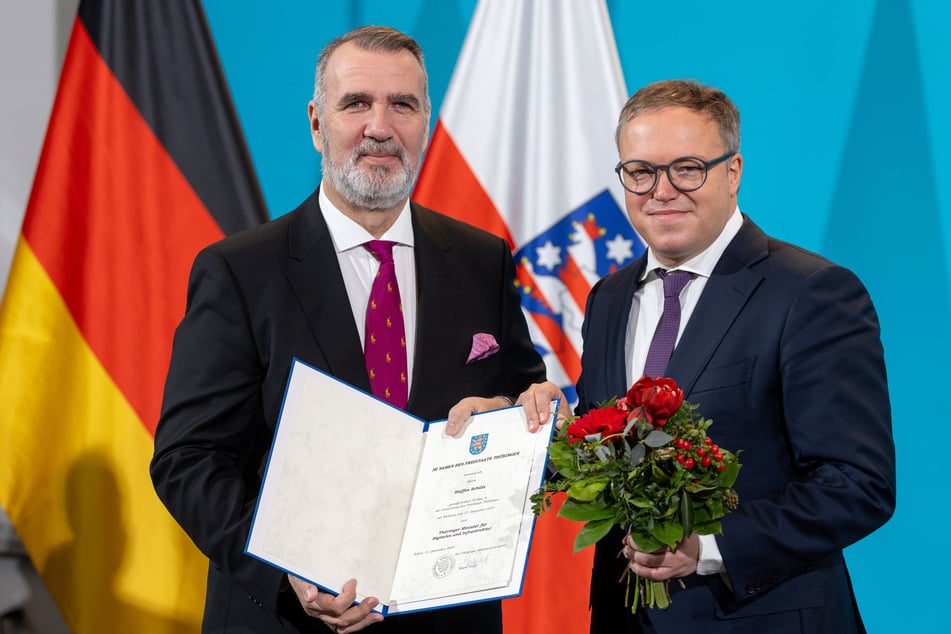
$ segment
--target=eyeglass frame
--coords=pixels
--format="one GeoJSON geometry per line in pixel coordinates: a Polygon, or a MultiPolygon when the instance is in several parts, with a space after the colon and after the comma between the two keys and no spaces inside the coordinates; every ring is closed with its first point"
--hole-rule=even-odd
{"type": "Polygon", "coordinates": [[[706,182],[710,169],[738,154],[735,150],[728,152],[708,162],[697,156],[686,156],[675,158],[667,164],[654,164],[646,160],[634,159],[617,163],[614,169],[623,188],[630,193],[637,195],[645,195],[653,191],[659,181],[659,174],[662,169],[667,173],[668,180],[673,187],[682,193],[689,193],[699,190],[706,182]],[[695,187],[687,189],[679,187],[670,177],[669,169],[673,164],[686,160],[696,160],[704,166],[704,173],[703,180],[695,187]],[[626,164],[640,163],[650,167],[653,171],[653,181],[650,187],[641,193],[630,189],[625,183],[621,171],[626,164]]]}

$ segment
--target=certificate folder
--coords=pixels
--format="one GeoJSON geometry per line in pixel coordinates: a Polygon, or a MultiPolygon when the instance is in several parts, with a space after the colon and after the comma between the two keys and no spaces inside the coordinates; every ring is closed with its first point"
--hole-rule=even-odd
{"type": "Polygon", "coordinates": [[[542,485],[557,402],[553,402],[551,423],[536,434],[529,433],[521,405],[473,415],[458,438],[444,434],[446,421],[425,422],[296,359],[293,364],[245,552],[337,595],[349,578],[357,579],[357,602],[374,595],[381,603],[375,610],[384,614],[404,613],[520,595],[534,522],[529,496],[542,485]]]}

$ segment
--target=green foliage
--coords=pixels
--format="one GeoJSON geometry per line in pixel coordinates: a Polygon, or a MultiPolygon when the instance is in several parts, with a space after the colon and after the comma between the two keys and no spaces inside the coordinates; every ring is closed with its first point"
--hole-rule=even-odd
{"type": "Polygon", "coordinates": [[[603,519],[601,520],[591,520],[586,523],[579,532],[574,543],[574,552],[578,552],[594,544],[609,533],[614,524],[613,519],[603,519]]]}
{"type": "MultiPolygon", "coordinates": [[[[662,427],[637,418],[630,419],[619,433],[589,434],[568,433],[573,419],[557,433],[549,450],[549,456],[559,475],[531,497],[536,515],[551,508],[551,496],[560,493],[567,494],[558,516],[585,523],[574,542],[575,551],[589,547],[605,536],[615,524],[625,528],[641,549],[650,552],[666,547],[674,550],[690,534],[707,535],[721,533],[720,519],[737,506],[733,488],[741,468],[736,455],[716,446],[706,435],[712,422],[699,416],[696,405],[684,402],[662,427]]],[[[669,597],[663,584],[636,579],[633,590],[634,604],[667,607],[669,597]]],[[[612,401],[601,408],[624,408],[625,403],[612,401]]]]}

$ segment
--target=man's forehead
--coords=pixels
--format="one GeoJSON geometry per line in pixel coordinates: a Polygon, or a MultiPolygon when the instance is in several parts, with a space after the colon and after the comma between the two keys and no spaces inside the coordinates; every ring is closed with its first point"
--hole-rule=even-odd
{"type": "Polygon", "coordinates": [[[625,146],[648,141],[666,146],[673,146],[679,143],[691,144],[705,142],[720,143],[720,129],[718,123],[707,114],[679,106],[673,106],[648,110],[633,117],[627,121],[619,137],[619,146],[625,146]]]}
{"type": "Polygon", "coordinates": [[[345,84],[364,82],[368,84],[358,90],[367,91],[384,81],[390,84],[403,85],[401,91],[421,89],[423,75],[419,62],[409,50],[391,51],[365,50],[348,41],[335,51],[328,62],[327,79],[345,84]]]}

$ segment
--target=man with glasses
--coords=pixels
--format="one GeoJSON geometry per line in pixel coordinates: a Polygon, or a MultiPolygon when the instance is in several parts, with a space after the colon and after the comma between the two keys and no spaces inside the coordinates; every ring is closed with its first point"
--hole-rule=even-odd
{"type": "MultiPolygon", "coordinates": [[[[587,300],[578,415],[622,393],[644,373],[673,377],[704,417],[714,420],[712,434],[723,447],[743,450],[738,482],[739,508],[722,520],[722,535],[686,538],[677,549],[646,553],[617,528],[597,544],[591,592],[592,632],[864,632],[842,551],[889,520],[895,505],[895,467],[888,392],[878,320],[867,291],[853,273],[817,255],[769,237],[738,209],[737,198],[742,172],[738,110],[728,97],[717,89],[686,81],[661,81],[639,90],[622,109],[616,135],[620,159],[617,169],[631,222],[649,247],[644,257],[596,283],[587,300]],[[665,610],[624,608],[624,585],[618,582],[625,567],[644,578],[670,581],[671,606],[665,610]],[[682,288],[666,293],[680,311],[673,352],[658,362],[651,345],[659,323],[666,322],[665,281],[680,276],[682,288]]],[[[519,398],[531,420],[539,420],[558,387],[545,382],[534,386],[519,398]]]]}

